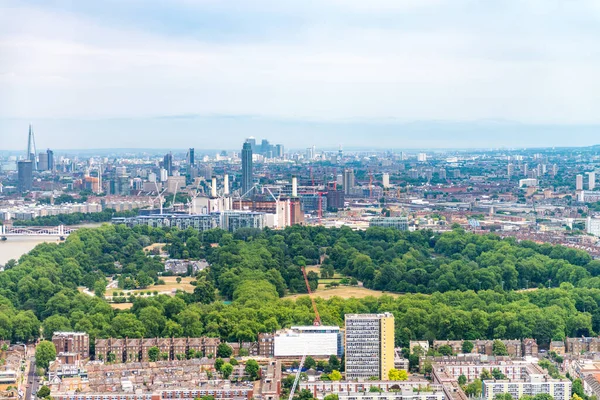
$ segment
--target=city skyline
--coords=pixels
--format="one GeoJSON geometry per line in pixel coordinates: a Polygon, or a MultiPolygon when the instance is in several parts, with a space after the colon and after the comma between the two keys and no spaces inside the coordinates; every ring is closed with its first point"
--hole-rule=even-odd
{"type": "Polygon", "coordinates": [[[373,138],[396,147],[467,147],[530,146],[541,141],[550,146],[595,144],[594,132],[600,126],[598,58],[593,51],[598,33],[597,2],[583,1],[566,5],[532,0],[510,1],[499,4],[443,0],[378,0],[371,2],[325,0],[308,4],[304,2],[237,1],[223,5],[218,2],[181,0],[172,2],[105,1],[100,4],[89,2],[8,1],[0,7],[0,122],[0,140],[4,149],[19,149],[15,136],[31,121],[52,141],[47,147],[59,148],[78,147],[194,147],[222,148],[226,139],[238,143],[248,136],[268,136],[291,147],[302,147],[294,142],[300,135],[318,146],[370,146],[373,138]],[[412,131],[412,124],[432,126],[412,131]]]}

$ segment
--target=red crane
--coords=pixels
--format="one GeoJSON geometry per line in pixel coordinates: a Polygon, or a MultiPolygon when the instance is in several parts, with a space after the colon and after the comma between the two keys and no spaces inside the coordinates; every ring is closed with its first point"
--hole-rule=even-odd
{"type": "Polygon", "coordinates": [[[319,313],[314,299],[310,287],[307,275],[304,266],[301,267],[301,268],[310,299],[311,299],[312,304],[315,315],[315,320],[314,318],[313,325],[316,326],[321,326],[321,321],[319,313]]]}

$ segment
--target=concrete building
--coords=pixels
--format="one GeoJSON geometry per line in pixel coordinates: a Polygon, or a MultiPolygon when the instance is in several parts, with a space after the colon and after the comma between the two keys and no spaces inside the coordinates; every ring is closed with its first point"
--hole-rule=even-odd
{"type": "Polygon", "coordinates": [[[253,186],[253,161],[252,157],[253,153],[253,146],[249,138],[243,145],[241,156],[242,160],[242,174],[241,191],[240,195],[246,194],[251,195],[251,193],[248,193],[253,186]]]}
{"type": "Polygon", "coordinates": [[[588,172],[588,188],[591,192],[592,191],[595,189],[596,180],[595,176],[595,172],[588,172]]]}
{"type": "Polygon", "coordinates": [[[345,169],[344,171],[343,182],[344,194],[346,195],[350,195],[355,185],[355,183],[354,170],[350,169],[345,169]]]}
{"type": "Polygon", "coordinates": [[[394,368],[394,317],[390,312],[380,314],[345,314],[345,369],[347,379],[352,380],[362,379],[366,380],[375,377],[387,381],[389,371],[394,368]]]}
{"type": "Polygon", "coordinates": [[[427,154],[425,153],[419,153],[417,157],[418,162],[427,162],[427,154]]]}
{"type": "Polygon", "coordinates": [[[20,194],[31,190],[32,188],[33,178],[33,162],[30,160],[21,160],[17,162],[18,181],[17,184],[17,190],[20,194]]]}
{"type": "Polygon", "coordinates": [[[519,182],[519,187],[537,187],[538,185],[538,180],[534,178],[526,178],[524,179],[520,179],[519,182]]]}
{"type": "Polygon", "coordinates": [[[52,338],[52,342],[55,346],[57,354],[58,356],[62,353],[76,353],[81,359],[85,359],[89,357],[89,334],[82,332],[54,332],[52,338]]]}
{"type": "Polygon", "coordinates": [[[567,379],[553,379],[546,376],[529,376],[524,380],[484,380],[482,383],[482,399],[491,400],[497,395],[507,393],[511,395],[513,399],[518,399],[524,396],[534,396],[538,394],[549,394],[556,400],[569,400],[571,397],[571,381],[567,379]]]}
{"type": "Polygon", "coordinates": [[[163,167],[166,171],[167,176],[172,176],[173,174],[173,160],[172,155],[173,154],[169,153],[164,156],[163,161],[163,167]]]}
{"type": "Polygon", "coordinates": [[[343,350],[343,338],[339,327],[335,326],[297,326],[278,332],[274,335],[274,357],[284,358],[287,357],[301,357],[305,354],[315,357],[327,358],[331,355],[342,356],[343,350]]]}
{"type": "Polygon", "coordinates": [[[578,191],[582,191],[583,189],[583,175],[579,174],[577,175],[576,176],[576,190],[578,191]]]}
{"type": "Polygon", "coordinates": [[[408,381],[383,381],[377,380],[364,382],[360,381],[341,381],[337,382],[327,381],[319,381],[309,382],[301,381],[299,384],[299,390],[305,389],[310,391],[314,398],[321,400],[326,396],[332,394],[337,394],[339,399],[352,400],[375,400],[379,399],[402,400],[445,400],[444,393],[442,385],[432,385],[427,381],[423,379],[416,379],[408,381]],[[379,390],[376,391],[370,391],[372,387],[379,390]],[[427,386],[428,390],[421,390],[427,386]]]}
{"type": "Polygon", "coordinates": [[[385,188],[389,188],[390,186],[389,173],[383,173],[382,176],[382,186],[385,188]]]}
{"type": "Polygon", "coordinates": [[[409,344],[409,349],[411,353],[413,353],[415,348],[417,347],[421,347],[422,350],[423,348],[424,353],[427,353],[430,347],[430,346],[428,341],[410,341],[409,344]]]}
{"type": "Polygon", "coordinates": [[[112,218],[112,224],[124,224],[130,227],[134,227],[140,225],[147,225],[155,228],[164,227],[176,227],[183,230],[190,228],[194,229],[200,232],[212,229],[219,228],[232,232],[240,228],[246,227],[260,229],[264,228],[266,224],[265,214],[256,212],[232,211],[226,211],[207,214],[188,215],[186,214],[165,214],[143,215],[127,218],[112,218]]]}
{"type": "Polygon", "coordinates": [[[586,230],[588,234],[591,234],[595,236],[600,236],[600,218],[593,218],[589,215],[586,222],[586,230]]]}

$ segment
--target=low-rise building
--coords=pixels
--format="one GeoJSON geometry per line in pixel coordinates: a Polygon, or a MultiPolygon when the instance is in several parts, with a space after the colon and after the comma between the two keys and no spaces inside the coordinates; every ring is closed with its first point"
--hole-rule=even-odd
{"type": "Polygon", "coordinates": [[[81,359],[85,359],[89,357],[89,335],[84,332],[54,332],[52,338],[52,342],[55,346],[58,357],[62,354],[66,357],[69,353],[78,355],[81,359]]]}
{"type": "Polygon", "coordinates": [[[549,394],[556,400],[569,400],[571,397],[571,381],[567,379],[553,379],[546,376],[544,377],[529,377],[524,380],[484,380],[482,383],[482,399],[491,400],[497,395],[507,393],[511,395],[513,399],[518,399],[524,396],[534,396],[540,394],[549,394]]]}
{"type": "Polygon", "coordinates": [[[315,357],[328,357],[332,355],[341,356],[343,352],[343,341],[342,334],[339,327],[335,326],[314,326],[295,326],[285,330],[279,331],[274,335],[274,356],[279,358],[292,357],[301,357],[305,354],[315,357]]]}

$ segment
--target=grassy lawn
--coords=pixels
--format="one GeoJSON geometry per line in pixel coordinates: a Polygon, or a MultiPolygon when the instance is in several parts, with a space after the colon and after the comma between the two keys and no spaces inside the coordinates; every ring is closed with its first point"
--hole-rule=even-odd
{"type": "MultiPolygon", "coordinates": [[[[334,297],[349,298],[353,297],[356,298],[362,298],[370,296],[379,297],[384,295],[388,295],[393,297],[397,297],[401,296],[398,294],[373,290],[362,287],[342,286],[335,288],[326,289],[320,285],[314,295],[316,297],[327,299],[334,297]]],[[[307,294],[295,294],[297,295],[286,296],[286,298],[293,299],[303,296],[307,296],[307,294]]]]}
{"type": "Polygon", "coordinates": [[[130,309],[133,305],[132,303],[112,303],[110,304],[113,309],[117,309],[122,310],[130,309]]]}
{"type": "Polygon", "coordinates": [[[145,293],[149,291],[152,292],[157,291],[161,294],[166,294],[171,295],[173,290],[180,290],[191,293],[195,287],[189,283],[194,279],[190,277],[182,277],[180,283],[176,282],[177,277],[173,276],[169,277],[161,277],[159,278],[165,281],[165,285],[152,285],[145,289],[133,290],[107,289],[106,296],[112,296],[114,292],[116,296],[119,292],[124,292],[126,296],[137,293],[141,292],[145,293]]]}

